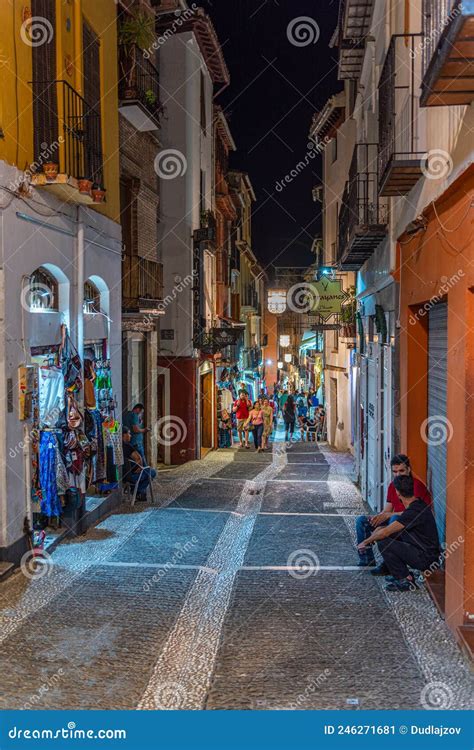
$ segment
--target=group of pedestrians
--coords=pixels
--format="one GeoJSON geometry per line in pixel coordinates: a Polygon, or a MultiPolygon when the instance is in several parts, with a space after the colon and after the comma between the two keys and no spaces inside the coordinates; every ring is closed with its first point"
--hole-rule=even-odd
{"type": "Polygon", "coordinates": [[[279,392],[275,391],[272,397],[262,391],[257,399],[252,403],[247,390],[240,390],[238,399],[234,402],[233,411],[235,416],[239,443],[242,448],[250,449],[250,434],[252,434],[254,447],[257,452],[265,451],[269,446],[269,439],[277,423],[280,414],[285,428],[285,440],[288,444],[295,439],[295,431],[299,427],[301,439],[315,442],[323,437],[325,422],[325,410],[320,404],[315,394],[310,392],[294,394],[287,391],[279,392]]]}
{"type": "Polygon", "coordinates": [[[389,486],[385,505],[382,511],[376,515],[358,517],[356,523],[359,558],[359,566],[371,568],[370,573],[375,576],[385,576],[387,583],[386,588],[391,591],[412,591],[417,588],[414,571],[423,572],[437,568],[440,562],[441,549],[433,509],[432,497],[424,482],[413,476],[409,458],[404,454],[398,454],[391,459],[391,467],[394,478],[389,486]],[[383,562],[377,566],[373,550],[376,543],[383,562]]]}
{"type": "Polygon", "coordinates": [[[253,435],[254,447],[257,452],[265,451],[268,447],[270,437],[274,428],[275,416],[275,405],[274,401],[269,399],[264,393],[252,403],[247,392],[241,391],[238,398],[234,404],[233,411],[236,417],[237,425],[237,430],[240,446],[250,449],[249,440],[250,433],[253,435]]]}
{"type": "Polygon", "coordinates": [[[301,437],[302,441],[315,442],[324,438],[325,424],[325,412],[324,407],[319,404],[319,400],[313,392],[301,392],[297,394],[288,393],[288,391],[284,391],[279,398],[279,404],[285,426],[285,441],[288,443],[293,440],[296,428],[299,427],[301,437]]]}

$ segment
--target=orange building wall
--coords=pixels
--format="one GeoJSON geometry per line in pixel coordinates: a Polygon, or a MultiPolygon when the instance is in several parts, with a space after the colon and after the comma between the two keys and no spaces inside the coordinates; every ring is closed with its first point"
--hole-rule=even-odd
{"type": "Polygon", "coordinates": [[[465,541],[446,557],[446,619],[453,629],[463,622],[465,612],[474,612],[474,483],[474,424],[474,209],[468,206],[474,199],[474,168],[469,168],[435,206],[439,219],[431,207],[426,212],[428,223],[427,230],[414,236],[409,242],[405,236],[400,243],[401,317],[400,352],[402,449],[410,455],[416,473],[426,481],[427,447],[419,431],[427,414],[428,312],[419,314],[424,304],[434,297],[443,298],[443,284],[448,285],[448,370],[447,417],[452,426],[452,437],[448,443],[447,456],[447,497],[446,542],[448,546],[460,538],[465,541]],[[418,319],[414,324],[410,314],[417,314],[418,319]],[[458,281],[450,282],[454,275],[460,276],[458,281]]]}

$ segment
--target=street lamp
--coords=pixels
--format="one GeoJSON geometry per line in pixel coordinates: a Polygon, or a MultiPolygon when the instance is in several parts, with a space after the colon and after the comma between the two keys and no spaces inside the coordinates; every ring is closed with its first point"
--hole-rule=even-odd
{"type": "Polygon", "coordinates": [[[280,370],[283,369],[283,362],[279,361],[277,364],[277,368],[280,370]]]}
{"type": "Polygon", "coordinates": [[[284,359],[286,363],[291,363],[292,359],[292,355],[291,353],[287,353],[284,355],[284,359]]]}

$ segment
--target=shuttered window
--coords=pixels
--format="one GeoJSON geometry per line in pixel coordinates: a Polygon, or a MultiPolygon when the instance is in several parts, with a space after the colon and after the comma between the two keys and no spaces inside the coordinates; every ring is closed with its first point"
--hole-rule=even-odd
{"type": "Polygon", "coordinates": [[[100,41],[97,35],[87,22],[83,20],[83,91],[87,109],[85,115],[86,149],[85,150],[86,174],[99,184],[103,184],[102,167],[102,141],[101,118],[101,94],[100,41]]]}
{"type": "MultiPolygon", "coordinates": [[[[32,47],[34,142],[34,148],[35,162],[41,163],[41,152],[52,147],[58,140],[58,112],[56,78],[56,34],[47,34],[45,43],[32,47]]],[[[31,0],[32,17],[41,17],[50,23],[54,33],[56,28],[55,0],[31,0]]]]}

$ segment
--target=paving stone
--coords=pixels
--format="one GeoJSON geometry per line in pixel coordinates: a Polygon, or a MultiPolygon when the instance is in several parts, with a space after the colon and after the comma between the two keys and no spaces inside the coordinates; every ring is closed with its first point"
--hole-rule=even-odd
{"type": "Polygon", "coordinates": [[[228,482],[208,481],[203,480],[195,483],[190,487],[186,488],[168,507],[175,508],[175,507],[193,509],[222,510],[234,510],[237,505],[244,485],[243,481],[228,482]]]}
{"type": "Polygon", "coordinates": [[[207,709],[320,708],[350,708],[346,702],[347,698],[359,698],[359,707],[363,709],[380,709],[398,703],[401,708],[414,708],[424,686],[422,675],[408,648],[395,618],[388,608],[376,582],[356,572],[320,572],[305,579],[297,579],[285,573],[243,571],[239,574],[225,622],[211,690],[206,705],[207,709]],[[384,644],[384,659],[372,657],[374,644],[382,639],[384,644]]]}
{"type": "Polygon", "coordinates": [[[355,564],[353,544],[343,519],[338,517],[310,516],[259,516],[245,556],[244,566],[280,566],[300,564],[319,565],[333,565],[343,566],[355,564]],[[310,563],[304,562],[308,558],[310,563]],[[301,553],[306,550],[308,554],[301,553]]]}
{"type": "Polygon", "coordinates": [[[290,481],[286,483],[278,480],[267,483],[261,511],[269,512],[306,513],[313,513],[335,512],[331,493],[328,484],[324,482],[309,484],[297,484],[290,481]]]}
{"type": "Polygon", "coordinates": [[[191,571],[166,570],[162,577],[151,578],[158,571],[138,568],[95,567],[64,596],[51,603],[46,610],[30,616],[14,635],[3,642],[0,657],[0,671],[2,675],[2,688],[0,692],[0,708],[5,709],[21,708],[25,705],[43,709],[133,709],[137,704],[150,676],[157,653],[174,624],[196,573],[191,571]]]}

